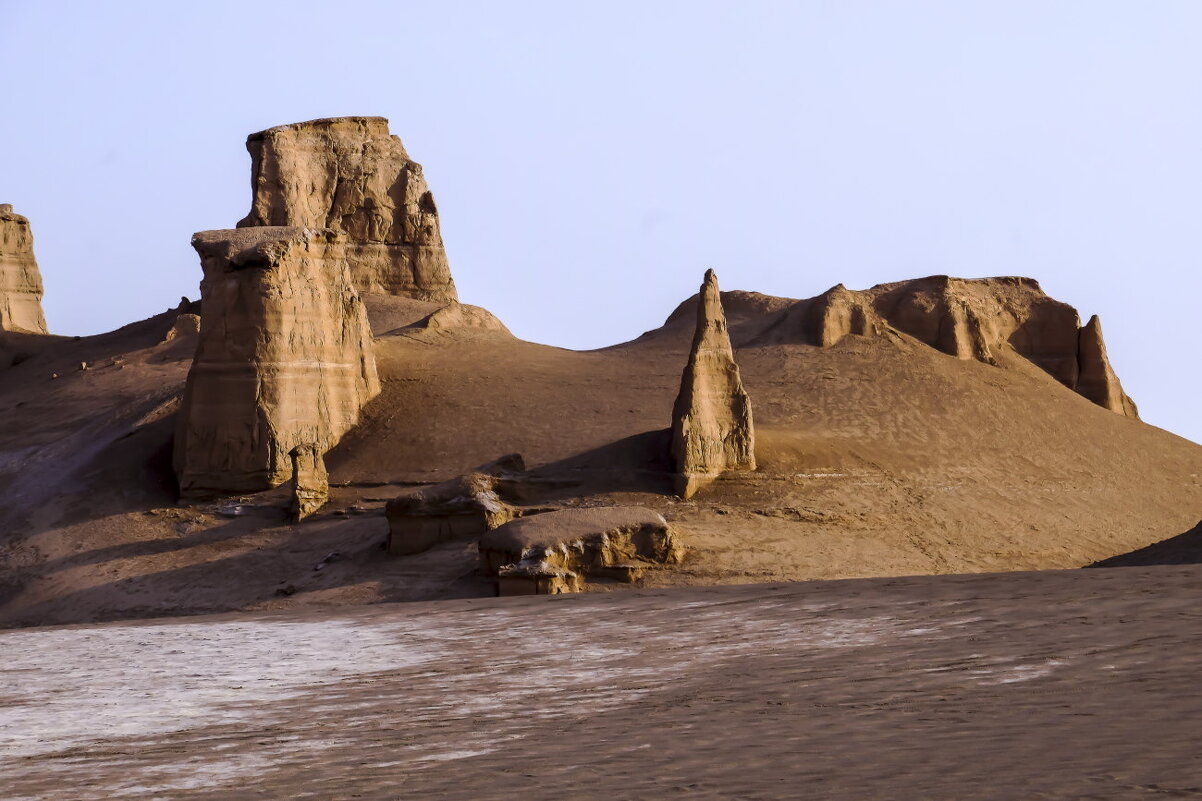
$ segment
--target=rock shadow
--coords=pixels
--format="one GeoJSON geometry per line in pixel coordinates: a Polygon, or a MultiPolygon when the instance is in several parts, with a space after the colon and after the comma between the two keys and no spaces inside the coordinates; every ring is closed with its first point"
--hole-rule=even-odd
{"type": "Polygon", "coordinates": [[[1202,520],[1192,528],[1181,534],[1136,550],[1097,561],[1085,567],[1091,568],[1172,565],[1202,564],[1202,520]]]}
{"type": "Polygon", "coordinates": [[[659,429],[629,436],[615,441],[533,469],[526,475],[530,490],[542,489],[540,499],[545,500],[565,492],[576,497],[587,494],[615,492],[643,492],[670,495],[674,493],[668,455],[671,433],[669,429],[659,429]]]}

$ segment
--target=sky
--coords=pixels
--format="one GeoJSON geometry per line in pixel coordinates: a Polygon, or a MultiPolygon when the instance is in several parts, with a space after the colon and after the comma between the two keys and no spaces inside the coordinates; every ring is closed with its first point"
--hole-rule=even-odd
{"type": "Polygon", "coordinates": [[[1146,421],[1202,443],[1202,364],[1193,340],[1202,286],[1202,2],[1077,0],[796,0],[792,2],[366,2],[79,2],[0,0],[0,70],[6,77],[0,114],[0,199],[32,219],[50,329],[61,334],[101,333],[199,295],[200,264],[188,241],[194,231],[233,227],[251,205],[246,134],[279,124],[342,115],[385,116],[424,171],[438,201],[445,243],[462,301],[487,307],[524,339],[580,349],[614,344],[658,326],[712,266],[723,286],[797,298],[813,296],[840,282],[852,288],[932,274],[1034,276],[1049,294],[1101,319],[1113,365],[1146,421]]]}

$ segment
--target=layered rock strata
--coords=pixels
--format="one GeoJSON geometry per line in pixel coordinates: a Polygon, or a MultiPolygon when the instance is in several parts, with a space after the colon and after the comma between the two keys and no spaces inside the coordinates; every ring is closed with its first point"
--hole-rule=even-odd
{"type": "Polygon", "coordinates": [[[829,348],[851,335],[872,336],[902,333],[958,359],[998,364],[1003,351],[1012,351],[1036,365],[1061,383],[1103,407],[1132,418],[1139,416],[1135,404],[1125,395],[1107,357],[1096,317],[1083,327],[1075,308],[1047,296],[1034,279],[1015,277],[969,279],[935,276],[853,291],[839,285],[813,299],[796,301],[752,340],[756,342],[801,342],[829,348]]]}
{"type": "Polygon", "coordinates": [[[697,311],[696,326],[689,357],[673,411],[670,452],[676,481],[676,493],[687,499],[727,470],[755,470],[754,437],[751,404],[735,362],[716,276],[713,270],[707,270],[701,289],[697,311]]]}
{"type": "Polygon", "coordinates": [[[346,233],[347,262],[352,280],[361,292],[395,294],[444,304],[458,301],[441,236],[437,207],[423,175],[422,166],[410,159],[399,138],[390,134],[387,119],[376,117],[342,117],[278,126],[250,135],[246,144],[252,158],[252,209],[237,227],[296,226],[334,229],[346,233]]]}
{"type": "Polygon", "coordinates": [[[497,577],[500,595],[553,594],[579,591],[588,577],[635,581],[646,569],[680,563],[685,550],[677,533],[658,512],[640,507],[595,507],[580,509],[565,509],[517,519],[483,535],[479,544],[480,568],[483,573],[497,577]]]}
{"type": "Polygon", "coordinates": [[[292,453],[297,447],[311,448],[319,459],[357,422],[361,407],[380,391],[367,315],[348,273],[345,236],[333,230],[292,227],[266,227],[196,233],[191,243],[200,255],[204,276],[201,285],[203,313],[197,351],[187,380],[175,441],[175,467],[183,497],[262,490],[282,484],[293,475],[292,453]]]}
{"type": "Polygon", "coordinates": [[[301,445],[292,449],[290,453],[292,468],[292,496],[290,510],[293,521],[300,521],[316,513],[328,500],[328,473],[324,463],[323,454],[313,445],[301,445]]]}
{"type": "Polygon", "coordinates": [[[12,331],[44,334],[48,332],[41,302],[43,295],[43,286],[33,249],[33,238],[28,219],[13,212],[12,204],[0,204],[0,331],[12,331]]]}

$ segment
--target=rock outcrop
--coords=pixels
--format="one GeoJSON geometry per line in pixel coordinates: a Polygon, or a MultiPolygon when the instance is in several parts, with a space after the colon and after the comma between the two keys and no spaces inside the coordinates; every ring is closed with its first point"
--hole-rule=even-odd
{"type": "Polygon", "coordinates": [[[657,512],[641,507],[596,507],[579,509],[565,509],[516,519],[484,535],[479,542],[480,568],[483,573],[497,577],[500,595],[552,594],[580,591],[586,577],[636,581],[647,569],[680,563],[684,552],[678,533],[657,512]]]}
{"type": "Polygon", "coordinates": [[[175,450],[175,465],[182,497],[256,491],[280,485],[293,476],[292,451],[299,446],[312,448],[319,459],[358,419],[360,408],[380,390],[366,313],[347,270],[345,235],[333,230],[292,227],[263,227],[197,233],[191,242],[201,257],[204,276],[201,286],[203,310],[198,347],[189,375],[178,421],[175,450]]]}
{"type": "Polygon", "coordinates": [[[813,300],[808,312],[807,328],[813,343],[821,347],[830,347],[850,335],[864,336],[879,333],[882,327],[880,319],[871,306],[856,293],[839,284],[813,300]]]}
{"type": "Polygon", "coordinates": [[[324,463],[323,454],[314,445],[299,445],[290,452],[292,468],[292,495],[290,513],[293,521],[300,521],[317,512],[328,500],[328,473],[324,463]]]}
{"type": "Polygon", "coordinates": [[[902,333],[958,359],[997,365],[1003,352],[1009,351],[1023,357],[1065,385],[1098,404],[1127,417],[1138,418],[1135,404],[1125,396],[1107,359],[1100,329],[1094,321],[1083,327],[1075,308],[1047,296],[1034,279],[1016,277],[969,279],[935,276],[852,291],[839,284],[816,298],[794,302],[747,341],[756,344],[798,342],[832,348],[849,335],[875,336],[902,333]]]}
{"type": "Polygon", "coordinates": [[[41,304],[43,285],[33,251],[33,239],[28,219],[13,212],[12,204],[0,204],[0,331],[13,331],[44,334],[48,332],[41,304]]]}
{"type": "Polygon", "coordinates": [[[376,117],[342,117],[278,126],[250,135],[246,144],[253,160],[252,175],[253,204],[249,215],[237,224],[239,228],[261,226],[293,226],[334,229],[345,233],[350,277],[360,292],[395,294],[444,304],[458,301],[441,237],[437,207],[424,178],[421,165],[410,159],[399,138],[390,134],[387,119],[376,117]]]}
{"type": "Polygon", "coordinates": [[[396,554],[414,554],[422,552],[440,543],[458,539],[477,538],[515,518],[518,511],[498,494],[499,477],[482,472],[473,472],[432,486],[408,492],[388,502],[385,508],[389,529],[387,551],[396,554]]]}
{"type": "Polygon", "coordinates": [[[690,353],[673,411],[670,451],[678,495],[687,499],[727,470],[755,470],[753,421],[750,400],[744,388],[734,357],[715,273],[708,269],[701,287],[695,330],[690,353]]]}
{"type": "Polygon", "coordinates": [[[1138,418],[1137,406],[1124,392],[1118,379],[1109,362],[1098,316],[1094,315],[1085,326],[1080,329],[1078,351],[1078,375],[1076,391],[1095,403],[1117,413],[1133,418],[1138,418]]]}

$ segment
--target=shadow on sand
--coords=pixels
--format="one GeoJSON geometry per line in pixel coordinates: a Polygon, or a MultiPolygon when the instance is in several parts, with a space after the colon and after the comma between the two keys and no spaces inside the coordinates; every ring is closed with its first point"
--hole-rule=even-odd
{"type": "MultiPolygon", "coordinates": [[[[645,432],[623,438],[599,447],[532,469],[528,475],[534,484],[545,482],[550,485],[560,484],[574,496],[620,492],[643,492],[672,495],[672,477],[669,471],[668,450],[670,442],[670,430],[662,429],[645,432]]],[[[554,492],[540,500],[554,500],[554,492]]]]}
{"type": "Polygon", "coordinates": [[[1117,555],[1091,564],[1086,567],[1119,567],[1198,564],[1202,563],[1202,520],[1191,529],[1181,534],[1128,553],[1117,555]]]}

